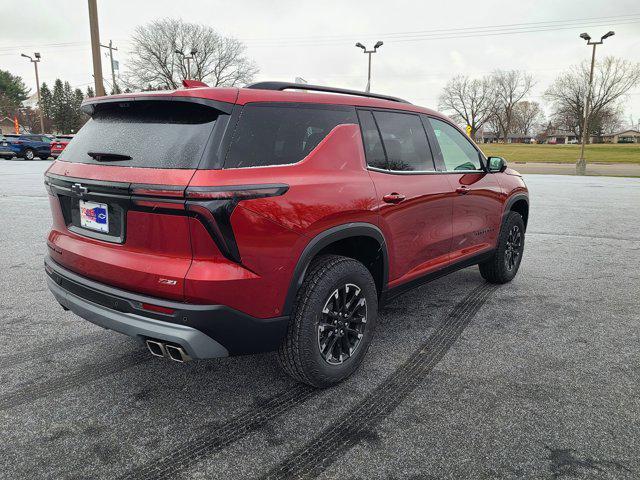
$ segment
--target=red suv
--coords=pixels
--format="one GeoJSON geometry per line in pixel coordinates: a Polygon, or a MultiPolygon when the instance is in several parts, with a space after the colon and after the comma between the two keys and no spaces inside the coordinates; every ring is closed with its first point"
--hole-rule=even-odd
{"type": "Polygon", "coordinates": [[[245,88],[187,88],[169,92],[152,92],[87,99],[82,108],[91,117],[48,170],[45,179],[53,216],[45,266],[51,291],[63,307],[96,324],[145,341],[152,354],[180,361],[277,350],[283,369],[298,380],[321,388],[348,377],[360,364],[371,342],[380,305],[405,290],[458,269],[479,263],[481,276],[491,282],[506,283],[515,277],[522,257],[528,213],[528,192],[521,176],[497,157],[487,158],[448,117],[393,97],[317,86],[264,81],[245,88]]]}

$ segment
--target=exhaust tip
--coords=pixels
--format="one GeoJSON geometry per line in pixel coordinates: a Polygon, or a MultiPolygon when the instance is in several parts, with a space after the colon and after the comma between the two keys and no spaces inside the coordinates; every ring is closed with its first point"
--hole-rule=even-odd
{"type": "Polygon", "coordinates": [[[159,342],[152,340],[146,340],[146,345],[151,354],[158,357],[165,357],[166,355],[165,345],[159,342]]]}
{"type": "Polygon", "coordinates": [[[191,360],[191,358],[182,347],[173,345],[165,345],[167,355],[171,360],[182,363],[185,363],[191,360]]]}

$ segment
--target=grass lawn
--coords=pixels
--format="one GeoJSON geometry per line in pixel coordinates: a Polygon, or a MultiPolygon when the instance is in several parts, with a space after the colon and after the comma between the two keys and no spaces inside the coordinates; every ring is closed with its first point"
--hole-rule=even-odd
{"type": "MultiPolygon", "coordinates": [[[[516,144],[478,144],[482,151],[488,156],[498,156],[503,157],[509,162],[575,163],[579,156],[580,150],[580,145],[516,144]]],[[[640,164],[640,144],[597,144],[585,146],[585,156],[588,162],[609,163],[631,163],[640,164]]]]}

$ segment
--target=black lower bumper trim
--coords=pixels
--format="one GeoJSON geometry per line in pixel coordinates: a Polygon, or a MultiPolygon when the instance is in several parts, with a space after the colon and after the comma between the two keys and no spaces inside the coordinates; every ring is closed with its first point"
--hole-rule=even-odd
{"type": "Polygon", "coordinates": [[[266,352],[276,350],[286,333],[289,320],[288,316],[265,319],[256,318],[224,305],[198,305],[169,301],[130,292],[99,283],[76,274],[62,267],[48,257],[45,260],[45,269],[50,278],[65,291],[86,301],[123,313],[129,313],[167,322],[189,326],[205,334],[226,348],[230,355],[238,355],[266,352]],[[173,314],[157,313],[142,309],[142,302],[173,309],[173,314]]]}

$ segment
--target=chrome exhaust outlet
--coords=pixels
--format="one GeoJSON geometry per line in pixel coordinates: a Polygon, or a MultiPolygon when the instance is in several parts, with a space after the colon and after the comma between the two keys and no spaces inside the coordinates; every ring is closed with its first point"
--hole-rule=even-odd
{"type": "Polygon", "coordinates": [[[158,357],[165,357],[167,354],[164,344],[160,342],[148,339],[146,341],[146,345],[151,354],[158,357]]]}
{"type": "Polygon", "coordinates": [[[182,347],[174,345],[166,344],[165,347],[167,355],[171,360],[182,363],[185,363],[191,360],[191,358],[182,347]]]}

